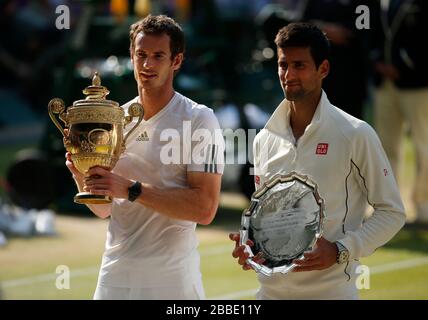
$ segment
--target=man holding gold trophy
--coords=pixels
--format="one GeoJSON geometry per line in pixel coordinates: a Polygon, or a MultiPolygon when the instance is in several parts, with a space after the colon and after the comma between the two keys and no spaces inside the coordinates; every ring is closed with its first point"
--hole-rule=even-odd
{"type": "MultiPolygon", "coordinates": [[[[138,89],[138,96],[121,107],[128,114],[124,140],[120,137],[121,128],[112,131],[112,125],[98,125],[99,121],[112,122],[109,116],[90,115],[82,116],[86,109],[80,108],[81,113],[73,111],[83,102],[73,104],[65,117],[59,100],[50,103],[51,113],[60,113],[60,119],[68,121],[72,118],[74,122],[65,133],[66,163],[79,189],[74,201],[86,204],[94,214],[102,218],[110,217],[106,243],[94,299],[205,299],[199,264],[198,243],[195,232],[196,223],[209,224],[214,218],[218,205],[223,167],[223,139],[214,139],[214,132],[220,128],[213,111],[174,91],[173,79],[184,59],[184,35],[180,26],[170,17],[150,15],[130,27],[130,52],[138,89]],[[81,158],[105,158],[102,150],[108,150],[112,144],[119,144],[124,141],[120,158],[116,151],[117,163],[99,161],[82,167],[81,158]],[[198,130],[210,133],[202,139],[193,140],[193,135],[198,130]],[[200,157],[193,157],[192,149],[199,150],[200,157]],[[140,104],[144,110],[144,119],[139,109],[140,104]],[[99,128],[87,129],[95,123],[99,128]]],[[[99,112],[105,114],[113,109],[112,102],[104,100],[106,89],[100,86],[100,81],[95,79],[93,85],[86,89],[87,99],[93,104],[110,104],[99,112]]]]}
{"type": "Polygon", "coordinates": [[[256,191],[253,196],[250,208],[244,211],[241,232],[230,234],[230,239],[236,242],[232,255],[236,258],[244,270],[255,269],[258,273],[260,288],[257,294],[257,299],[358,299],[356,282],[360,257],[368,256],[391,239],[405,223],[405,213],[397,185],[387,157],[375,132],[368,124],[331,105],[322,87],[322,82],[329,72],[329,41],[320,29],[310,23],[292,23],[278,31],[275,41],[278,55],[278,76],[286,96],[253,142],[256,191]],[[364,217],[368,204],[373,208],[373,213],[369,218],[364,217]]]}

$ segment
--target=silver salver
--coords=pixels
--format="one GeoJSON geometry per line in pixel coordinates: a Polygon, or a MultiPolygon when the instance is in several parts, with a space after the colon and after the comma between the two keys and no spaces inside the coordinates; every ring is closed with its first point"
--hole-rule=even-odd
{"type": "Polygon", "coordinates": [[[293,259],[303,259],[303,253],[311,250],[322,234],[324,215],[324,200],[320,197],[316,183],[307,176],[294,172],[284,175],[276,175],[271,178],[259,189],[253,193],[250,205],[242,214],[240,234],[240,244],[245,246],[245,251],[249,253],[248,264],[257,272],[269,276],[275,273],[287,273],[295,267],[293,259]],[[264,261],[262,265],[256,262],[251,258],[260,252],[264,261]],[[254,242],[254,246],[247,245],[248,238],[254,242]]]}

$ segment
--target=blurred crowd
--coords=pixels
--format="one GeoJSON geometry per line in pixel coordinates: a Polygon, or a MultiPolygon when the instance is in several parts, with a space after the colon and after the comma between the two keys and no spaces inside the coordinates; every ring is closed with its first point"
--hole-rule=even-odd
{"type": "MultiPolygon", "coordinates": [[[[110,98],[122,103],[137,95],[129,58],[128,28],[131,23],[149,13],[169,15],[181,23],[187,36],[186,61],[176,80],[177,90],[219,111],[226,106],[233,106],[239,127],[246,129],[253,127],[252,114],[262,111],[269,115],[284,97],[278,84],[273,38],[279,28],[293,21],[311,21],[323,29],[331,42],[331,72],[325,82],[324,89],[334,105],[357,117],[372,123],[380,136],[395,173],[399,170],[401,134],[409,135],[415,148],[416,175],[412,199],[419,222],[428,223],[428,151],[425,142],[428,138],[428,50],[421,37],[428,29],[428,2],[421,0],[389,0],[365,1],[343,0],[161,0],[157,1],[141,0],[76,1],[58,0],[0,0],[0,130],[33,121],[44,123],[44,134],[38,138],[39,148],[45,152],[54,166],[57,199],[66,198],[70,202],[72,191],[63,185],[65,180],[73,187],[63,163],[64,152],[60,135],[47,119],[47,103],[53,96],[59,96],[69,104],[82,97],[81,90],[87,85],[93,71],[103,69],[101,73],[111,92],[110,98]],[[59,15],[55,10],[60,5],[66,5],[70,11],[70,29],[57,29],[55,22],[59,15]],[[362,13],[356,13],[356,8],[363,5],[370,10],[365,22],[370,28],[356,28],[356,20],[362,13]],[[243,108],[249,104],[259,106],[254,109],[243,108]]],[[[252,178],[245,169],[239,176],[239,183],[248,197],[252,191],[252,178]]],[[[64,206],[59,210],[70,211],[77,208],[64,206]]]]}

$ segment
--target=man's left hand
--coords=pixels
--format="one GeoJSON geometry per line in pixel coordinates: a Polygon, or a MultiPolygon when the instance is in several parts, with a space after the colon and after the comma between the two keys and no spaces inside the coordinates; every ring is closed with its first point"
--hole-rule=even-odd
{"type": "Polygon", "coordinates": [[[293,272],[297,272],[318,270],[322,270],[328,268],[336,263],[337,247],[335,243],[330,242],[323,237],[320,237],[316,243],[313,250],[309,252],[304,252],[304,259],[300,260],[297,259],[293,261],[297,266],[293,270],[293,272]]]}
{"type": "Polygon", "coordinates": [[[93,193],[94,194],[107,195],[116,198],[128,199],[128,189],[131,185],[134,182],[111,172],[101,167],[97,166],[90,169],[87,173],[84,180],[85,185],[83,189],[84,191],[93,193]]]}

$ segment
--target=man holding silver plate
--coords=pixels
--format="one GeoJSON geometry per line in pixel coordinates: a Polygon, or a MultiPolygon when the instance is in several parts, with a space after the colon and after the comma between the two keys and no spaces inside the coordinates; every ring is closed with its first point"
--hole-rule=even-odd
{"type": "Polygon", "coordinates": [[[320,29],[310,23],[292,23],[278,31],[275,41],[277,46],[279,79],[286,97],[277,108],[263,129],[255,138],[253,148],[256,191],[252,197],[251,205],[243,213],[240,233],[231,233],[230,238],[237,243],[232,254],[245,270],[254,269],[258,274],[260,288],[257,294],[257,299],[358,299],[358,291],[356,283],[359,258],[368,256],[391,239],[405,223],[405,213],[397,185],[387,157],[375,132],[367,123],[348,114],[331,104],[322,88],[322,82],[329,72],[329,41],[320,29]],[[368,204],[373,208],[373,213],[369,218],[364,217],[368,204]]]}

